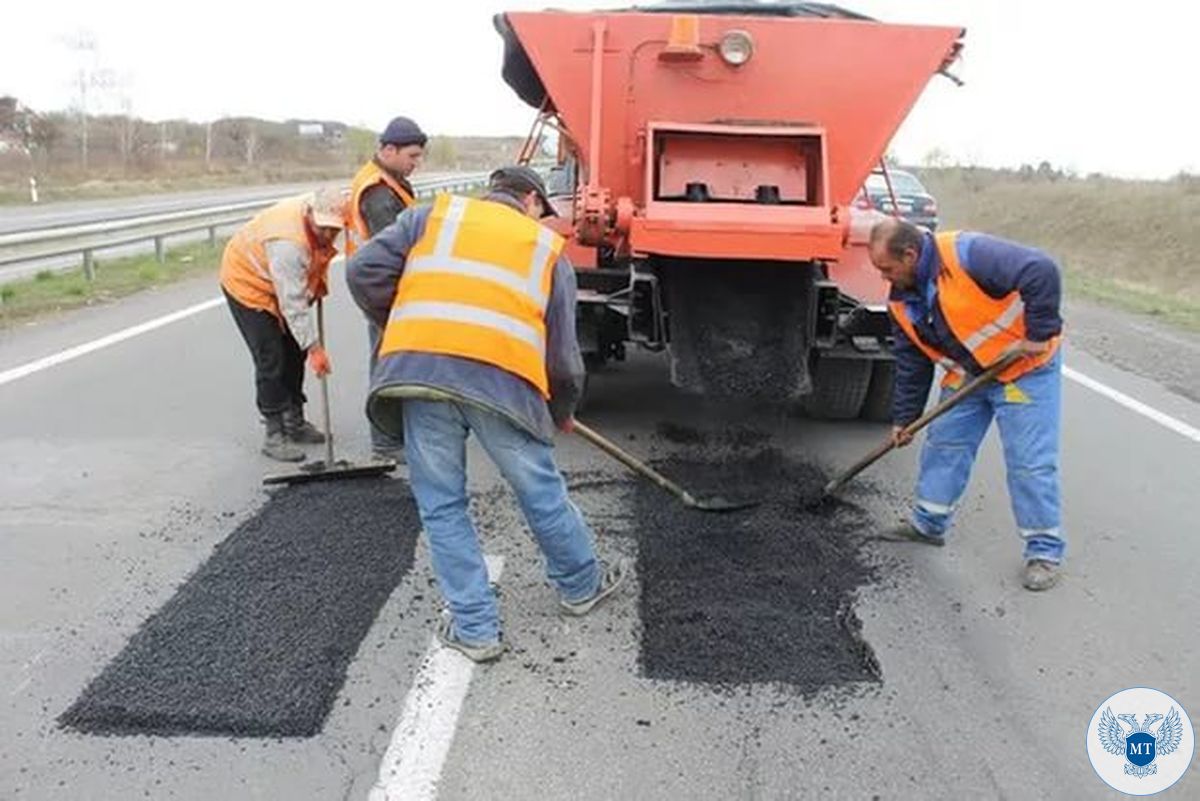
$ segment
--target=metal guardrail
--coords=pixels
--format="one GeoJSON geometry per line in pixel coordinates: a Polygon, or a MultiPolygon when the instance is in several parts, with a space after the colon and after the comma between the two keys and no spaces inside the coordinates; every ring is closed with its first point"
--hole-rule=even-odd
{"type": "MultiPolygon", "coordinates": [[[[290,195],[281,196],[237,203],[32,231],[0,234],[0,267],[78,254],[82,254],[82,266],[89,280],[94,278],[95,264],[94,254],[99,251],[153,240],[157,259],[161,262],[165,259],[166,239],[172,236],[207,231],[210,243],[216,244],[217,230],[246,221],[259,211],[290,195]]],[[[444,191],[466,191],[487,184],[488,171],[412,181],[417,197],[426,197],[444,191]]]]}

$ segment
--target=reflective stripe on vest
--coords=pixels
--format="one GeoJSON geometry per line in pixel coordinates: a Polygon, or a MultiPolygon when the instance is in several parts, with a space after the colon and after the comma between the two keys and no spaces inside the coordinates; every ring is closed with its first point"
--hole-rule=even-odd
{"type": "MultiPolygon", "coordinates": [[[[945,232],[936,235],[935,242],[941,266],[937,275],[937,304],[951,332],[982,368],[994,363],[1012,346],[1025,338],[1024,305],[1018,292],[1014,291],[1001,298],[992,298],[975,281],[960,262],[957,249],[958,232],[945,232]]],[[[920,339],[904,303],[893,301],[888,304],[894,317],[909,339],[928,356],[947,370],[943,385],[952,386],[961,381],[966,371],[947,356],[920,339]]],[[[1000,382],[1010,382],[1049,361],[1057,350],[1059,338],[1055,337],[1047,353],[1021,359],[999,375],[1000,382]]]]}
{"type": "Polygon", "coordinates": [[[370,238],[366,221],[361,212],[361,199],[368,189],[379,184],[385,184],[402,202],[403,208],[408,208],[415,204],[415,197],[388,173],[380,168],[372,159],[362,166],[352,181],[350,202],[348,207],[349,217],[346,230],[346,255],[348,259],[364,243],[370,238]]]}
{"type": "Polygon", "coordinates": [[[527,380],[546,397],[550,396],[545,367],[545,312],[551,290],[554,267],[565,240],[526,215],[503,204],[441,194],[434,203],[424,233],[410,251],[380,347],[380,355],[404,351],[452,355],[492,364],[527,380]]]}

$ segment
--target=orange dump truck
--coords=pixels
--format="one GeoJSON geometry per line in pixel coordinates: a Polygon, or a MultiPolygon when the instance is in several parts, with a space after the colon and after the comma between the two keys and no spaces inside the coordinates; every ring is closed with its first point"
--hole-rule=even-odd
{"type": "Polygon", "coordinates": [[[578,333],[591,368],[624,356],[627,343],[669,351],[672,383],[691,392],[799,403],[820,417],[881,416],[891,395],[886,287],[864,256],[861,225],[852,227],[851,202],[928,81],[954,62],[961,47],[961,28],[884,24],[826,4],[757,0],[691,1],[604,12],[509,12],[493,20],[505,43],[503,77],[521,99],[539,111],[523,157],[532,156],[547,129],[558,132],[558,163],[549,177],[580,284],[578,333]]]}

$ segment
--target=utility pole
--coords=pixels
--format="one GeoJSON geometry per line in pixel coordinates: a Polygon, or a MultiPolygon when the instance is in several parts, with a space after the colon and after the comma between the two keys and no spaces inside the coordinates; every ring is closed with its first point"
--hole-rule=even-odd
{"type": "Polygon", "coordinates": [[[205,166],[206,172],[211,172],[212,146],[213,121],[209,120],[206,126],[205,157],[205,166]]]}

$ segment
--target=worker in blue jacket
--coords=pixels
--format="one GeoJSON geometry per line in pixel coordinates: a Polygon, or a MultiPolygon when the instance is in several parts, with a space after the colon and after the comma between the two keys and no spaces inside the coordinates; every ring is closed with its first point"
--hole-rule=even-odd
{"type": "Polygon", "coordinates": [[[937,365],[943,369],[942,398],[949,397],[968,380],[1014,350],[1023,355],[989,384],[931,423],[923,450],[911,518],[884,537],[943,546],[956,508],[966,488],[981,440],[995,418],[1003,446],[1011,504],[1023,545],[1022,585],[1031,590],[1045,590],[1057,581],[1066,550],[1061,518],[1059,467],[1061,403],[1061,276],[1057,264],[1043,252],[982,233],[964,232],[933,234],[904,220],[888,218],[872,227],[869,243],[870,259],[892,287],[889,302],[896,365],[893,404],[893,438],[902,447],[911,439],[903,430],[923,413],[937,365]]]}

